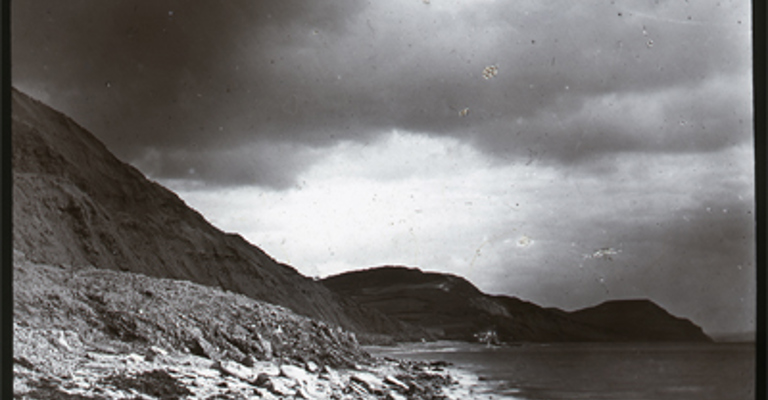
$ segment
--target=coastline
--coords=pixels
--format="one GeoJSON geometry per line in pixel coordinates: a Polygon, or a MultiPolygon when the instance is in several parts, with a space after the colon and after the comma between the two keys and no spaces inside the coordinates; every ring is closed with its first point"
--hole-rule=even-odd
{"type": "Polygon", "coordinates": [[[442,341],[427,343],[405,343],[388,347],[379,346],[363,348],[373,355],[429,363],[452,363],[449,368],[457,384],[445,390],[446,394],[456,393],[448,398],[516,399],[531,398],[569,399],[582,398],[623,398],[646,399],[671,398],[690,400],[748,399],[753,397],[752,390],[755,380],[753,365],[754,343],[561,343],[490,347],[471,343],[442,341]]]}
{"type": "Polygon", "coordinates": [[[320,366],[311,361],[303,363],[288,359],[252,360],[243,363],[230,360],[215,360],[192,354],[153,346],[143,350],[122,348],[105,343],[89,343],[73,331],[54,329],[36,329],[16,324],[14,328],[14,397],[20,399],[174,399],[178,398],[211,400],[216,399],[382,399],[393,400],[416,399],[502,399],[507,398],[489,392],[493,389],[472,372],[441,362],[425,362],[373,357],[368,362],[348,368],[334,368],[327,365],[320,366]]]}
{"type": "Polygon", "coordinates": [[[360,346],[353,334],[295,314],[284,308],[194,283],[147,277],[139,274],[87,268],[70,268],[32,263],[17,253],[14,265],[14,330],[13,350],[14,396],[19,399],[101,400],[106,399],[169,399],[184,398],[209,400],[262,398],[295,399],[431,399],[500,398],[480,395],[488,390],[478,376],[446,364],[372,357],[360,346]]]}
{"type": "Polygon", "coordinates": [[[451,400],[462,400],[466,399],[487,400],[519,400],[518,398],[504,394],[497,393],[497,388],[489,382],[483,380],[475,373],[459,367],[453,366],[449,368],[450,374],[455,380],[456,384],[444,388],[443,392],[446,397],[451,400]]]}
{"type": "Polygon", "coordinates": [[[415,357],[413,356],[430,354],[437,349],[444,351],[460,348],[465,351],[469,345],[485,350],[486,346],[466,342],[454,341],[436,341],[424,343],[399,343],[393,346],[370,345],[361,347],[376,359],[395,360],[401,363],[419,365],[423,368],[436,372],[442,373],[449,377],[452,384],[442,387],[442,393],[447,399],[454,400],[472,399],[485,400],[519,400],[519,398],[508,394],[500,393],[499,382],[486,379],[468,366],[447,361],[439,356],[415,357]]]}

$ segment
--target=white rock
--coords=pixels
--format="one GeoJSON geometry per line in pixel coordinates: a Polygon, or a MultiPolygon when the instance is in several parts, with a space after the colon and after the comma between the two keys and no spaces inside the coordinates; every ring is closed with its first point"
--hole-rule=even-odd
{"type": "Polygon", "coordinates": [[[296,385],[296,381],[288,378],[280,377],[270,378],[273,385],[271,389],[272,393],[282,396],[296,396],[296,390],[292,388],[296,385]]]}
{"type": "Polygon", "coordinates": [[[327,366],[325,366],[319,377],[328,381],[332,384],[340,387],[342,383],[340,374],[338,372],[327,366]]]}
{"type": "Polygon", "coordinates": [[[168,351],[158,346],[157,346],[154,345],[149,348],[149,351],[154,353],[157,355],[165,356],[168,355],[168,351]]]}
{"type": "Polygon", "coordinates": [[[58,337],[56,341],[61,347],[68,351],[72,351],[72,347],[69,344],[66,339],[66,337],[63,331],[58,331],[58,337]]]}
{"type": "Polygon", "coordinates": [[[390,392],[389,394],[388,392],[386,399],[389,400],[406,400],[408,399],[404,396],[398,393],[394,392],[390,392]]]}
{"type": "Polygon", "coordinates": [[[348,387],[348,388],[358,396],[365,398],[369,397],[369,393],[367,390],[363,385],[358,383],[354,381],[350,381],[348,387]]]}
{"type": "Polygon", "coordinates": [[[261,356],[265,359],[270,360],[268,359],[272,359],[273,355],[273,351],[271,342],[262,338],[262,337],[259,333],[258,336],[258,340],[261,350],[261,356]]]}
{"type": "Polygon", "coordinates": [[[151,346],[147,351],[145,356],[145,360],[149,362],[153,362],[155,361],[160,357],[164,357],[168,355],[167,351],[157,346],[151,346]]]}
{"type": "Polygon", "coordinates": [[[193,376],[195,375],[207,378],[214,379],[219,378],[222,374],[218,371],[213,369],[207,368],[200,368],[195,370],[193,376]]]}
{"type": "Polygon", "coordinates": [[[232,361],[225,361],[219,361],[219,369],[223,372],[244,381],[249,382],[253,381],[256,377],[256,375],[252,369],[246,367],[239,363],[232,361]]]}
{"type": "Polygon", "coordinates": [[[140,355],[133,353],[131,353],[125,357],[125,361],[128,362],[138,363],[143,361],[143,357],[140,356],[140,355]]]}
{"type": "Polygon", "coordinates": [[[388,374],[385,378],[385,382],[396,387],[405,391],[409,389],[407,385],[393,376],[388,374]]]}
{"type": "MultiPolygon", "coordinates": [[[[316,381],[315,385],[305,388],[308,395],[310,399],[325,400],[331,398],[332,390],[330,386],[325,383],[318,381],[316,381]]],[[[341,389],[340,385],[337,389],[341,389]]]]}
{"type": "Polygon", "coordinates": [[[307,389],[303,387],[299,387],[298,389],[297,387],[296,397],[302,399],[313,400],[317,398],[313,396],[312,396],[308,393],[307,389]]]}
{"type": "Polygon", "coordinates": [[[252,367],[256,374],[260,373],[264,373],[271,376],[280,376],[280,368],[276,365],[274,363],[261,361],[256,361],[252,367]]]}
{"type": "Polygon", "coordinates": [[[311,376],[303,369],[295,366],[289,365],[281,365],[280,368],[281,375],[288,378],[293,380],[303,385],[308,384],[311,380],[311,376]]]}
{"type": "Polygon", "coordinates": [[[368,391],[372,391],[377,390],[383,388],[384,384],[382,380],[378,377],[370,373],[366,372],[355,372],[351,375],[350,379],[358,382],[362,384],[368,391]]]}
{"type": "Polygon", "coordinates": [[[279,399],[278,398],[274,396],[271,392],[264,388],[255,388],[254,390],[257,392],[260,399],[273,400],[279,399]]]}

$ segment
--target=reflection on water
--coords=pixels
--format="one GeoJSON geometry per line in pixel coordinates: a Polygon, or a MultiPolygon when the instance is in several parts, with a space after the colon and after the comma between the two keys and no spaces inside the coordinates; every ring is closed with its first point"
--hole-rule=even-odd
{"type": "Polygon", "coordinates": [[[411,344],[388,348],[372,347],[368,349],[372,354],[399,358],[423,360],[444,360],[474,372],[493,384],[496,393],[509,395],[523,399],[600,399],[633,400],[668,399],[741,400],[754,398],[754,345],[748,344],[572,344],[526,345],[514,347],[487,347],[482,345],[450,342],[411,344]]]}

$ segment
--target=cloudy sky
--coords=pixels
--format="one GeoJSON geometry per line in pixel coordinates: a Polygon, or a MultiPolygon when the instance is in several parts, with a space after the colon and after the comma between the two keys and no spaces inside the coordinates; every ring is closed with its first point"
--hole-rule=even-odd
{"type": "Polygon", "coordinates": [[[675,314],[692,319],[711,333],[753,330],[755,292],[750,3],[746,0],[644,1],[521,1],[485,0],[169,1],[25,0],[12,3],[12,75],[16,87],[68,114],[99,137],[116,155],[173,190],[222,230],[240,233],[273,256],[311,276],[326,276],[347,270],[389,264],[405,265],[463,275],[486,292],[510,295],[569,310],[619,298],[650,298],[675,314]]]}

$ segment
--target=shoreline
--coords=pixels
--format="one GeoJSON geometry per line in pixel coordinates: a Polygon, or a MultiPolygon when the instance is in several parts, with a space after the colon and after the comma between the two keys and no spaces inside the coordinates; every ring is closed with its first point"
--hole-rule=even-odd
{"type": "Polygon", "coordinates": [[[13,386],[16,399],[102,400],[107,399],[166,399],[185,398],[209,400],[265,398],[290,399],[451,399],[478,398],[477,393],[490,390],[476,375],[442,364],[373,357],[359,345],[354,335],[343,330],[293,313],[287,309],[197,284],[93,268],[69,269],[17,259],[14,263],[13,386]]]}
{"type": "Polygon", "coordinates": [[[475,399],[478,400],[519,400],[518,397],[497,393],[498,388],[488,381],[481,380],[481,377],[475,373],[460,367],[453,366],[449,368],[451,376],[458,382],[454,385],[450,386],[443,389],[443,393],[448,399],[453,400],[475,399]]]}
{"type": "Polygon", "coordinates": [[[426,362],[375,357],[349,368],[337,368],[308,361],[303,363],[292,359],[252,360],[238,362],[227,359],[214,360],[189,353],[152,346],[144,350],[111,348],[88,343],[71,330],[43,329],[14,325],[14,399],[91,399],[95,400],[118,399],[235,399],[306,399],[310,400],[333,399],[343,400],[372,399],[400,400],[413,399],[432,399],[461,400],[465,399],[498,400],[509,398],[492,393],[493,388],[471,371],[441,362],[426,362]]]}
{"type": "Polygon", "coordinates": [[[370,345],[362,346],[363,349],[377,359],[394,360],[398,362],[418,365],[448,375],[453,383],[442,388],[442,393],[447,399],[454,400],[474,399],[481,400],[519,400],[520,398],[509,394],[499,393],[501,381],[488,380],[467,366],[459,365],[454,362],[445,360],[439,357],[419,358],[403,357],[404,354],[430,353],[434,349],[446,349],[459,346],[466,346],[468,342],[452,341],[436,341],[425,343],[399,343],[393,346],[370,345]],[[401,346],[408,345],[422,345],[426,348],[420,350],[410,347],[405,349],[401,346]]]}

